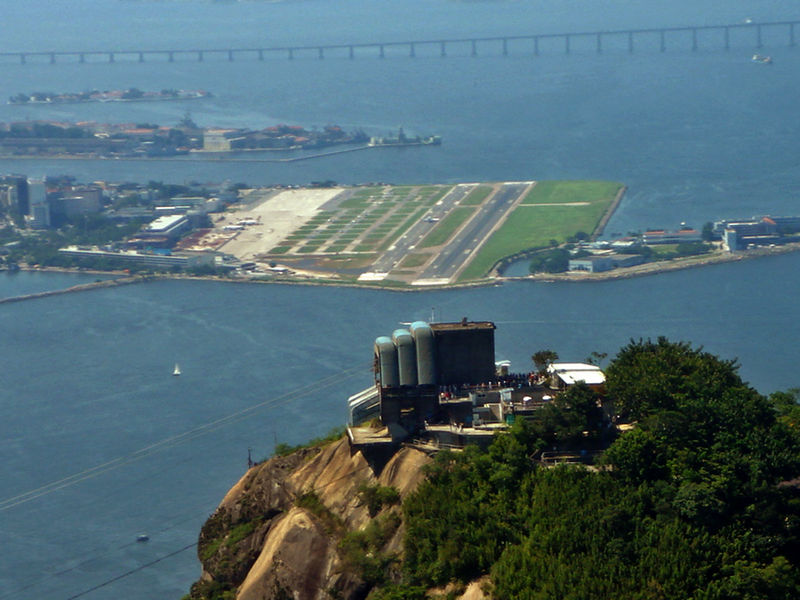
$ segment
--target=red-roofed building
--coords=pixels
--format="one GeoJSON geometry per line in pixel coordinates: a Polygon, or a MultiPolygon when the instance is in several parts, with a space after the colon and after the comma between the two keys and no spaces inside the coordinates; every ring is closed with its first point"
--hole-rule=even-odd
{"type": "Polygon", "coordinates": [[[698,230],[686,228],[676,231],[654,230],[650,230],[643,233],[642,238],[642,242],[647,245],[662,244],[674,244],[692,242],[702,242],[702,233],[698,230]]]}

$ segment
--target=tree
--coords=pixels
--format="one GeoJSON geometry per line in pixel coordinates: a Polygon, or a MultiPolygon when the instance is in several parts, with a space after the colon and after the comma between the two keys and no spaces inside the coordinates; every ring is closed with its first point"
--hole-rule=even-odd
{"type": "Polygon", "coordinates": [[[603,411],[599,403],[599,395],[583,382],[579,382],[556,396],[556,398],[538,411],[538,417],[535,429],[547,446],[556,445],[564,449],[570,447],[584,449],[596,440],[603,428],[604,422],[603,411]]]}
{"type": "Polygon", "coordinates": [[[144,96],[143,92],[137,88],[131,88],[124,91],[122,95],[122,99],[138,99],[144,96]]]}
{"type": "Polygon", "coordinates": [[[564,248],[555,248],[548,251],[540,253],[532,257],[529,269],[530,273],[541,272],[556,273],[568,270],[570,256],[569,251],[564,248]]]}
{"type": "Polygon", "coordinates": [[[589,364],[598,365],[608,357],[607,353],[595,351],[592,351],[587,359],[586,357],[586,362],[589,364]]]}
{"type": "MultiPolygon", "coordinates": [[[[735,361],[720,359],[688,344],[663,339],[631,341],[608,366],[608,390],[639,421],[606,450],[603,468],[593,471],[575,466],[541,468],[528,459],[545,441],[572,442],[576,448],[587,448],[587,432],[601,420],[595,392],[583,384],[572,387],[537,412],[541,420],[527,424],[519,418],[509,434],[498,435],[486,452],[470,446],[463,453],[439,452],[428,470],[428,479],[404,500],[405,529],[404,583],[394,591],[412,594],[411,585],[469,581],[490,572],[494,597],[545,600],[553,598],[609,598],[722,600],[783,599],[800,597],[800,486],[795,479],[800,472],[800,431],[789,422],[798,409],[800,393],[794,389],[765,398],[740,380],[735,361]]],[[[534,354],[545,366],[552,351],[542,350],[534,354]]]]}
{"type": "Polygon", "coordinates": [[[558,353],[552,350],[544,349],[534,353],[531,358],[537,370],[540,374],[545,374],[548,366],[552,363],[559,359],[558,353]]]}
{"type": "Polygon", "coordinates": [[[704,352],[702,348],[694,349],[687,343],[681,342],[674,343],[660,336],[657,341],[645,340],[632,341],[619,352],[606,371],[608,395],[613,398],[617,412],[625,418],[638,420],[657,410],[676,410],[680,399],[720,397],[727,389],[745,386],[738,374],[738,363],[734,360],[723,360],[704,352]]]}
{"type": "Polygon", "coordinates": [[[770,396],[770,400],[780,420],[796,432],[800,433],[800,388],[792,388],[784,392],[775,392],[770,396]]]}
{"type": "Polygon", "coordinates": [[[710,246],[702,242],[685,242],[677,244],[675,252],[676,256],[693,256],[708,253],[710,250],[710,246]]]}
{"type": "Polygon", "coordinates": [[[627,480],[643,482],[644,481],[652,481],[663,478],[666,473],[666,456],[665,441],[653,431],[646,431],[640,428],[636,428],[619,438],[606,452],[603,457],[603,463],[613,465],[615,473],[627,480]]]}
{"type": "Polygon", "coordinates": [[[626,253],[631,254],[638,254],[643,256],[647,260],[651,258],[655,251],[649,246],[639,243],[638,243],[631,246],[626,249],[626,253]]]}

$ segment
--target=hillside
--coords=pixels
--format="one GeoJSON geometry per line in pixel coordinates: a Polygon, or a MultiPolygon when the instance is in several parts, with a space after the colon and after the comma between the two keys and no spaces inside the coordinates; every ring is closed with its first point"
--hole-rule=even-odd
{"type": "Polygon", "coordinates": [[[579,383],[529,420],[518,420],[507,434],[498,435],[486,452],[470,446],[463,452],[440,451],[432,458],[413,448],[398,449],[382,469],[370,465],[361,453],[352,451],[346,438],[321,447],[303,449],[255,466],[233,487],[201,531],[199,550],[205,573],[192,589],[191,599],[344,599],[395,600],[509,598],[529,600],[640,598],[645,599],[787,599],[800,597],[800,407],[797,390],[762,396],[741,380],[735,361],[724,361],[690,345],[663,340],[630,342],[608,366],[605,402],[614,402],[617,423],[628,423],[614,436],[592,428],[597,409],[595,393],[579,383]],[[573,466],[546,467],[535,459],[542,448],[577,448],[600,435],[609,441],[593,467],[573,466]]]}
{"type": "Polygon", "coordinates": [[[403,531],[400,521],[399,503],[423,479],[422,466],[430,461],[424,453],[411,449],[399,450],[377,475],[361,453],[352,453],[346,437],[322,447],[301,449],[285,457],[275,457],[250,469],[227,494],[201,531],[198,550],[204,569],[201,580],[192,587],[191,598],[234,598],[249,600],[268,598],[363,598],[369,587],[371,565],[366,551],[361,552],[351,532],[368,529],[381,540],[380,548],[387,556],[401,551],[403,531]],[[353,547],[344,553],[340,547],[344,540],[353,547]]]}

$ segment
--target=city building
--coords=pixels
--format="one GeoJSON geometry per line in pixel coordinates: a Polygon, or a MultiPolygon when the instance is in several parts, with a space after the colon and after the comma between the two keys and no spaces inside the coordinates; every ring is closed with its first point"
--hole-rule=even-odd
{"type": "Polygon", "coordinates": [[[722,236],[723,245],[731,252],[743,250],[752,245],[766,245],[776,243],[780,241],[780,237],[777,226],[774,220],[767,218],[760,218],[762,219],[726,223],[722,236]]]}
{"type": "Polygon", "coordinates": [[[693,242],[702,242],[702,233],[696,229],[688,228],[682,228],[678,231],[656,230],[651,230],[645,231],[642,235],[642,243],[646,245],[669,244],[675,244],[693,242]]]}
{"type": "Polygon", "coordinates": [[[159,269],[189,269],[201,267],[215,267],[215,254],[211,252],[192,252],[188,251],[177,253],[140,252],[132,250],[123,250],[115,251],[99,249],[95,247],[69,246],[58,250],[64,255],[76,258],[93,259],[104,259],[142,265],[159,269]]]}
{"type": "Polygon", "coordinates": [[[714,231],[720,233],[724,246],[731,252],[748,249],[748,247],[784,243],[791,241],[797,241],[797,235],[800,231],[800,217],[794,216],[775,217],[771,216],[753,217],[748,220],[730,221],[722,220],[714,223],[714,231]]]}
{"type": "Polygon", "coordinates": [[[548,368],[546,378],[534,373],[510,373],[507,361],[494,362],[494,324],[490,322],[470,322],[465,319],[460,322],[448,323],[413,322],[409,327],[395,330],[391,336],[379,336],[374,343],[374,385],[348,398],[349,427],[348,435],[352,444],[376,456],[385,455],[400,442],[437,447],[463,447],[468,444],[488,445],[497,431],[502,431],[519,419],[536,418],[537,412],[550,405],[557,396],[572,385],[583,382],[600,394],[604,392],[605,376],[599,366],[582,363],[554,363],[548,368]]]}
{"type": "Polygon", "coordinates": [[[0,176],[0,203],[9,209],[17,212],[21,215],[27,215],[29,212],[29,200],[28,181],[26,176],[22,175],[11,175],[0,176]]]}
{"type": "Polygon", "coordinates": [[[568,263],[568,271],[579,271],[592,273],[608,271],[615,268],[615,264],[612,255],[593,255],[570,259],[568,263]]]}
{"type": "Polygon", "coordinates": [[[48,195],[48,203],[50,207],[51,220],[53,224],[85,215],[99,213],[103,207],[103,193],[99,187],[81,186],[75,186],[48,195]]]}
{"type": "Polygon", "coordinates": [[[628,267],[644,263],[644,257],[639,254],[604,254],[602,255],[594,255],[570,259],[568,265],[568,271],[587,272],[591,273],[608,271],[617,268],[628,267]]]}
{"type": "Polygon", "coordinates": [[[211,152],[223,152],[232,150],[232,141],[236,139],[240,134],[239,130],[225,129],[208,129],[203,132],[203,150],[211,152]]]}
{"type": "Polygon", "coordinates": [[[125,243],[128,248],[148,249],[157,248],[165,249],[173,247],[184,233],[192,229],[192,224],[188,216],[183,214],[158,216],[134,236],[125,243]]]}
{"type": "Polygon", "coordinates": [[[28,179],[29,211],[29,223],[32,228],[41,229],[49,227],[51,223],[50,218],[50,207],[47,199],[46,184],[44,178],[36,179],[28,179]]]}
{"type": "Polygon", "coordinates": [[[396,329],[391,336],[380,336],[375,340],[374,349],[375,385],[348,399],[350,423],[358,423],[372,416],[380,416],[381,420],[389,429],[393,438],[400,439],[422,428],[426,422],[436,420],[439,416],[440,393],[445,389],[456,389],[493,380],[496,375],[494,357],[494,324],[489,322],[470,322],[465,319],[456,323],[437,323],[413,322],[408,329],[396,329]]]}

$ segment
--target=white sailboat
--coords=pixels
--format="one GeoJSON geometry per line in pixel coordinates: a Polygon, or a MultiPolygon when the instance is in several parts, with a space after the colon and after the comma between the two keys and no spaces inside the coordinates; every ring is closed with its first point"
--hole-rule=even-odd
{"type": "Polygon", "coordinates": [[[175,376],[180,376],[181,374],[180,368],[177,362],[175,364],[172,375],[175,376]]]}

